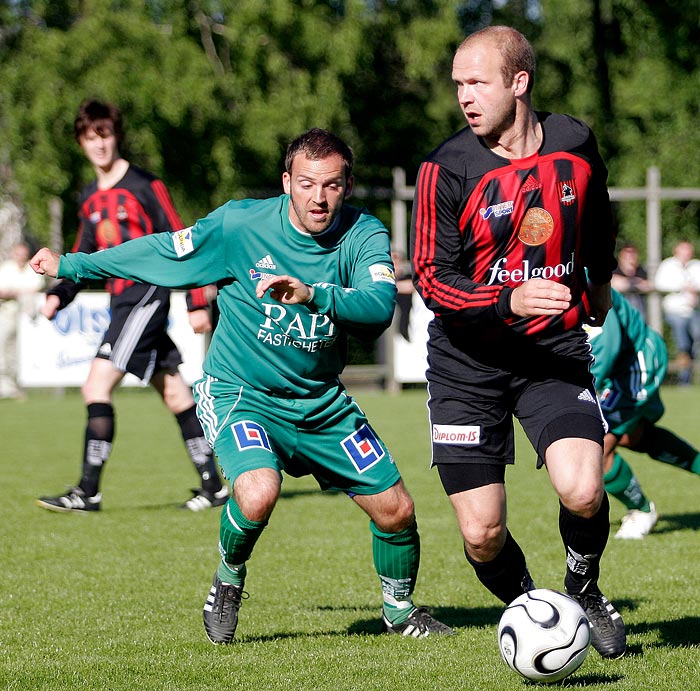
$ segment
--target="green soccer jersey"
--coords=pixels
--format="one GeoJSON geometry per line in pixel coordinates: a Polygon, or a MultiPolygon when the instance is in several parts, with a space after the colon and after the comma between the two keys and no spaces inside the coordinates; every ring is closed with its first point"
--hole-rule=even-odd
{"type": "Polygon", "coordinates": [[[653,393],[657,391],[663,380],[667,367],[667,351],[662,337],[645,322],[642,314],[627,301],[623,295],[612,289],[612,306],[602,327],[587,327],[589,339],[595,360],[592,369],[598,391],[616,391],[629,400],[644,402],[653,393]]]}
{"type": "Polygon", "coordinates": [[[246,384],[259,390],[285,396],[309,396],[336,381],[346,362],[347,334],[374,339],[390,324],[394,309],[396,289],[388,232],[379,220],[360,209],[345,204],[330,230],[316,236],[298,231],[288,220],[288,194],[271,199],[230,201],[189,228],[172,233],[155,233],[94,254],[75,253],[60,257],[59,276],[77,281],[115,276],[175,288],[190,288],[215,283],[219,286],[218,304],[221,316],[203,366],[206,374],[225,382],[246,384]],[[303,305],[283,305],[267,296],[259,300],[255,294],[256,283],[266,276],[288,274],[314,287],[313,301],[303,305]]]}

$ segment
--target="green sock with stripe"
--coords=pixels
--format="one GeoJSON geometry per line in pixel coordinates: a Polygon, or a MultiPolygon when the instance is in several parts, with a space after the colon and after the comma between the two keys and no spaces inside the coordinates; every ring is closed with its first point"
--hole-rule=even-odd
{"type": "Polygon", "coordinates": [[[416,524],[398,533],[386,533],[379,530],[374,522],[370,521],[372,540],[374,565],[381,582],[384,601],[383,612],[387,619],[394,625],[403,623],[415,608],[411,597],[416,583],[420,557],[420,540],[416,524]]]}
{"type": "Polygon", "coordinates": [[[650,511],[650,505],[648,500],[645,496],[638,481],[629,465],[619,454],[615,454],[612,468],[604,475],[604,480],[605,490],[625,505],[630,510],[650,511]]]}
{"type": "Polygon", "coordinates": [[[259,522],[249,520],[242,514],[233,497],[230,497],[221,514],[219,549],[222,557],[222,561],[217,571],[220,579],[224,582],[242,586],[246,574],[245,563],[249,558],[257,541],[267,524],[267,521],[259,522]]]}

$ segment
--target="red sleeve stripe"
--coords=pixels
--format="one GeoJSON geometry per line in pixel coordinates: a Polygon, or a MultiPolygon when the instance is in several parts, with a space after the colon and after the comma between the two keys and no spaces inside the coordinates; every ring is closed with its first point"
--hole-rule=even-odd
{"type": "Polygon", "coordinates": [[[171,226],[171,230],[178,230],[183,229],[184,225],[176,211],[170,196],[163,182],[159,180],[154,180],[151,185],[153,191],[165,213],[171,226]]]}
{"type": "Polygon", "coordinates": [[[189,291],[189,295],[190,299],[189,302],[188,307],[190,311],[197,309],[206,308],[208,304],[204,288],[197,288],[189,291]]]}
{"type": "Polygon", "coordinates": [[[433,238],[436,224],[434,212],[435,206],[435,192],[437,184],[438,166],[433,163],[424,163],[421,167],[417,184],[418,194],[418,202],[416,218],[416,241],[414,249],[414,256],[420,260],[420,265],[430,262],[434,256],[434,242],[433,238]]]}
{"type": "Polygon", "coordinates": [[[480,286],[472,293],[467,293],[441,282],[436,279],[433,261],[435,256],[436,234],[435,198],[438,179],[439,166],[434,163],[424,163],[421,167],[417,183],[416,235],[414,245],[414,261],[418,275],[418,282],[424,297],[433,299],[446,307],[457,310],[490,306],[496,303],[502,290],[502,286],[480,286]]]}

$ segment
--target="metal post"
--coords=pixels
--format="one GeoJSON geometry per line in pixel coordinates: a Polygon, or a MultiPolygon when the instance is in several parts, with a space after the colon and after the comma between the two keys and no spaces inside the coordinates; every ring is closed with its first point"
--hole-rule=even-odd
{"type": "MultiPolygon", "coordinates": [[[[661,260],[661,246],[662,242],[661,229],[661,197],[660,172],[658,168],[653,166],[647,169],[646,184],[646,209],[647,231],[647,269],[648,275],[652,281],[661,260]]],[[[660,333],[663,333],[663,326],[661,300],[661,295],[654,290],[648,297],[647,306],[647,319],[650,326],[660,333]]]]}
{"type": "Polygon", "coordinates": [[[392,168],[393,186],[393,192],[391,206],[392,212],[391,242],[393,247],[402,252],[406,256],[408,256],[407,245],[407,212],[405,199],[406,195],[406,178],[405,169],[398,167],[392,168]]]}

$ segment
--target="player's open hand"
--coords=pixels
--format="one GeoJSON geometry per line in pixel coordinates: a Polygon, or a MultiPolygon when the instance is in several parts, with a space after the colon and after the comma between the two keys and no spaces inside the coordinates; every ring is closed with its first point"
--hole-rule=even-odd
{"type": "Polygon", "coordinates": [[[58,272],[59,260],[61,256],[45,247],[40,249],[29,262],[31,267],[37,274],[50,276],[55,278],[58,272]]]}
{"type": "Polygon", "coordinates": [[[514,314],[521,317],[561,314],[571,306],[571,293],[568,287],[553,281],[545,279],[531,279],[526,281],[513,290],[510,299],[510,307],[514,314]]]}
{"type": "Polygon", "coordinates": [[[309,286],[297,278],[286,275],[272,276],[263,279],[257,284],[256,291],[257,297],[261,299],[269,291],[270,297],[279,302],[285,304],[304,304],[310,301],[313,295],[313,289],[309,286]]]}

